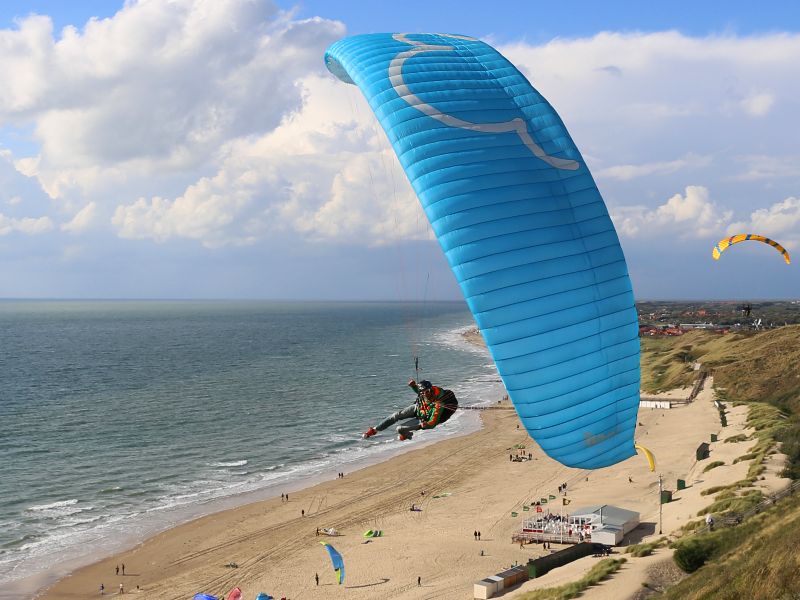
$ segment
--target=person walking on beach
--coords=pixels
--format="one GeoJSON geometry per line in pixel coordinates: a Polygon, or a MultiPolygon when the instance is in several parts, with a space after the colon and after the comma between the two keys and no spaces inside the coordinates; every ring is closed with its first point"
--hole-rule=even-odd
{"type": "Polygon", "coordinates": [[[119,586],[119,594],[124,594],[124,588],[122,583],[120,583],[119,586]]]}
{"type": "Polygon", "coordinates": [[[122,576],[126,575],[125,574],[125,564],[123,563],[121,564],[121,568],[122,576]]]}
{"type": "Polygon", "coordinates": [[[115,570],[115,575],[119,575],[119,565],[116,565],[115,570]]]}
{"type": "Polygon", "coordinates": [[[375,427],[370,427],[361,437],[365,439],[375,435],[397,422],[417,418],[417,422],[396,427],[399,441],[411,440],[414,432],[423,429],[432,429],[445,422],[454,414],[458,407],[458,402],[454,393],[450,390],[435,386],[429,380],[423,380],[418,383],[412,378],[407,385],[418,395],[414,403],[392,414],[375,427]]]}
{"type": "Polygon", "coordinates": [[[319,577],[318,573],[315,573],[315,578],[316,584],[318,587],[319,583],[319,577]]]}
{"type": "Polygon", "coordinates": [[[421,576],[418,576],[417,581],[418,586],[421,586],[421,576]]]}
{"type": "Polygon", "coordinates": [[[100,585],[100,595],[104,595],[104,585],[102,582],[100,585]]]}

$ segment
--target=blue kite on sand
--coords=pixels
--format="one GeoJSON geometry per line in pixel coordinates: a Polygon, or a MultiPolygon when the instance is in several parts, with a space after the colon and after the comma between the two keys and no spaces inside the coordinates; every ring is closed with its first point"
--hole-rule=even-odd
{"type": "Polygon", "coordinates": [[[344,583],[345,573],[344,565],[342,557],[336,549],[326,542],[319,542],[325,546],[330,556],[333,567],[337,575],[337,582],[340,584],[344,583]]]}

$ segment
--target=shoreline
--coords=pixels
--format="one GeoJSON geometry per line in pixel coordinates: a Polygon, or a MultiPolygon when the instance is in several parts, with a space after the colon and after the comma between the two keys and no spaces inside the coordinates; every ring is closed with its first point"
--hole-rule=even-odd
{"type": "MultiPolygon", "coordinates": [[[[409,455],[416,455],[417,461],[423,452],[432,448],[461,446],[460,441],[485,432],[486,424],[479,424],[478,429],[437,440],[427,440],[397,451],[390,456],[364,465],[350,473],[346,473],[345,478],[312,482],[294,482],[294,488],[284,486],[291,494],[288,502],[282,502],[276,491],[274,496],[204,515],[162,531],[122,551],[75,569],[38,592],[35,598],[45,600],[56,598],[73,598],[82,594],[96,594],[100,583],[120,579],[110,575],[118,564],[134,565],[141,562],[138,557],[150,553],[153,546],[172,545],[169,538],[212,538],[218,541],[199,552],[174,561],[180,564],[193,561],[194,555],[206,555],[224,552],[231,544],[244,540],[228,539],[227,525],[219,522],[254,520],[264,511],[271,512],[285,511],[290,507],[304,512],[306,516],[289,516],[287,521],[278,518],[259,533],[263,534],[287,525],[295,526],[304,521],[313,532],[318,526],[313,524],[330,512],[328,496],[336,491],[337,486],[358,485],[376,476],[381,477],[388,471],[392,472],[403,470],[401,463],[409,455]],[[83,582],[88,578],[99,581],[95,586],[86,586],[83,582]]],[[[413,491],[398,490],[396,502],[425,498],[421,493],[426,488],[429,499],[436,495],[437,483],[441,485],[443,480],[436,481],[434,476],[405,477],[414,487],[413,491]]],[[[150,578],[138,574],[125,576],[125,583],[132,582],[126,589],[140,585],[142,597],[161,597],[163,585],[157,578],[150,587],[150,578]],[[148,587],[137,582],[140,578],[148,583],[148,587]]],[[[360,500],[382,494],[382,490],[365,492],[358,494],[360,500]]],[[[481,455],[479,440],[468,444],[479,459],[481,455]]],[[[318,539],[333,542],[342,538],[320,535],[318,539]]],[[[104,583],[106,589],[113,594],[119,585],[104,583]]],[[[448,448],[436,453],[444,456],[451,454],[448,448]]],[[[373,510],[370,517],[379,525],[380,517],[375,516],[373,510]]],[[[513,411],[502,411],[510,415],[517,416],[513,411]]],[[[341,520],[339,525],[332,525],[341,531],[341,520]]],[[[228,589],[216,591],[220,595],[228,589]]],[[[236,575],[232,569],[227,572],[236,575]]]]}
{"type": "MultiPolygon", "coordinates": [[[[330,472],[313,472],[282,482],[272,483],[262,488],[238,493],[218,498],[205,502],[173,509],[173,518],[170,523],[150,524],[138,528],[138,533],[130,533],[113,548],[77,556],[32,575],[5,583],[0,591],[0,600],[23,597],[44,598],[50,588],[82,569],[117,556],[125,555],[153,538],[199,520],[251,505],[278,499],[282,493],[298,493],[324,484],[334,478],[330,472]]],[[[458,432],[432,439],[419,439],[412,445],[400,445],[349,461],[331,464],[330,469],[341,469],[351,474],[392,460],[410,452],[451,439],[470,435],[483,426],[480,420],[470,415],[472,423],[466,422],[458,432]]],[[[107,594],[112,590],[106,585],[107,594]]]]}
{"type": "MultiPolygon", "coordinates": [[[[245,505],[276,498],[283,492],[290,492],[309,488],[334,478],[337,471],[350,472],[381,463],[415,449],[455,436],[466,435],[482,427],[476,411],[465,411],[450,423],[457,425],[415,437],[413,445],[394,443],[363,444],[360,440],[352,442],[344,451],[336,450],[323,459],[316,458],[290,466],[284,474],[258,488],[241,491],[171,507],[158,507],[154,510],[140,510],[138,515],[115,520],[113,526],[84,536],[84,540],[60,551],[52,550],[8,563],[10,570],[4,575],[17,578],[5,582],[0,590],[0,598],[34,597],[81,568],[133,549],[148,539],[186,523],[245,505]]],[[[470,404],[492,402],[488,398],[500,397],[495,391],[502,386],[492,384],[470,389],[473,397],[466,401],[470,404]]],[[[464,326],[446,330],[450,345],[454,340],[460,347],[469,346],[469,352],[475,352],[474,346],[462,337],[464,326]]],[[[380,442],[388,441],[386,436],[380,442]]]]}
{"type": "MultiPolygon", "coordinates": [[[[112,594],[123,580],[128,593],[140,585],[139,598],[185,598],[202,591],[219,597],[238,585],[248,599],[263,591],[279,598],[419,598],[418,576],[426,597],[449,598],[470,597],[473,583],[512,565],[546,553],[534,544],[521,548],[509,541],[520,526],[522,504],[555,494],[557,486],[568,482],[570,509],[601,503],[639,511],[642,524],[623,543],[659,538],[659,508],[663,511],[661,526],[665,537],[680,527],[713,501],[700,493],[707,488],[740,480],[749,467],[749,460],[733,464],[733,458],[745,454],[753,442],[725,443],[723,439],[745,431],[747,406],[729,408],[728,428],[721,428],[710,382],[693,403],[666,410],[640,408],[637,439],[656,454],[657,473],[651,473],[641,455],[598,471],[571,470],[546,457],[521,427],[514,410],[480,410],[483,427],[471,433],[409,447],[408,451],[337,478],[291,492],[289,503],[274,497],[205,516],[161,532],[130,549],[74,571],[37,595],[42,600],[60,600],[97,595],[101,581],[112,594]],[[337,586],[321,541],[331,542],[344,557],[346,569],[345,585],[337,586]],[[673,503],[658,504],[658,472],[664,476],[664,489],[674,489],[677,478],[686,479],[687,489],[675,492],[673,503]],[[722,434],[711,446],[711,458],[697,462],[693,451],[713,433],[722,434]],[[516,444],[525,444],[535,460],[518,463],[507,459],[516,444]],[[315,529],[334,526],[341,536],[316,536],[315,529]],[[361,536],[366,529],[381,529],[383,537],[370,539],[361,536]],[[726,464],[704,474],[707,463],[721,458],[726,464]],[[114,569],[125,562],[129,575],[115,578],[114,569]],[[484,533],[479,543],[472,534],[477,531],[484,533]],[[224,566],[236,562],[238,569],[224,566]],[[412,504],[422,510],[409,511],[412,504]]],[[[587,598],[607,600],[632,596],[648,578],[647,570],[669,558],[670,551],[660,550],[650,557],[629,558],[625,568],[606,582],[583,592],[587,598]]],[[[515,588],[515,593],[577,580],[596,562],[589,556],[515,588]]],[[[758,485],[774,490],[786,485],[777,468],[758,485]]],[[[562,510],[559,501],[552,510],[562,510]]]]}

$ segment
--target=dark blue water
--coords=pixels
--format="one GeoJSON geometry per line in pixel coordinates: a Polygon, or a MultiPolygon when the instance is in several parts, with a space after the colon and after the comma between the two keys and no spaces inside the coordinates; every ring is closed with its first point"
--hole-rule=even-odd
{"type": "MultiPolygon", "coordinates": [[[[498,400],[502,390],[488,353],[465,342],[460,333],[474,325],[464,303],[302,303],[228,302],[0,301],[0,582],[15,581],[91,551],[115,550],[114,541],[135,539],[196,514],[220,499],[256,490],[274,492],[301,479],[388,457],[402,445],[387,435],[363,442],[360,432],[414,399],[405,382],[415,374],[413,356],[420,356],[420,376],[454,389],[463,404],[498,400]]],[[[442,428],[419,435],[429,440],[458,433],[476,425],[472,415],[462,411],[442,428]]]]}

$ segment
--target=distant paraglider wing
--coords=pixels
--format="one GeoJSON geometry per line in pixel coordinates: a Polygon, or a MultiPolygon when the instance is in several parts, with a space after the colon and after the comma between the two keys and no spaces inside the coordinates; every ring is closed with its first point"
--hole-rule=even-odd
{"type": "Polygon", "coordinates": [[[649,466],[651,472],[655,471],[655,458],[652,452],[639,444],[636,444],[634,448],[638,451],[642,451],[647,459],[649,466]]]}
{"type": "Polygon", "coordinates": [[[367,34],[343,39],[329,47],[325,58],[328,69],[341,80],[359,86],[386,133],[422,205],[490,351],[510,397],[526,429],[548,455],[566,465],[579,468],[598,468],[614,464],[635,455],[633,439],[639,400],[639,345],[637,315],[625,259],[606,207],[586,165],[557,113],[506,58],[483,42],[468,37],[442,34],[367,34]]]}
{"type": "Polygon", "coordinates": [[[337,576],[337,581],[340,585],[344,582],[345,572],[344,565],[342,557],[336,549],[326,542],[319,542],[325,546],[330,556],[332,564],[337,576]]]}
{"type": "Polygon", "coordinates": [[[769,245],[776,249],[783,257],[786,264],[790,264],[790,256],[787,250],[777,242],[763,236],[755,234],[738,234],[719,241],[712,251],[712,255],[715,260],[719,260],[722,253],[730,246],[746,241],[758,241],[769,245]]]}

